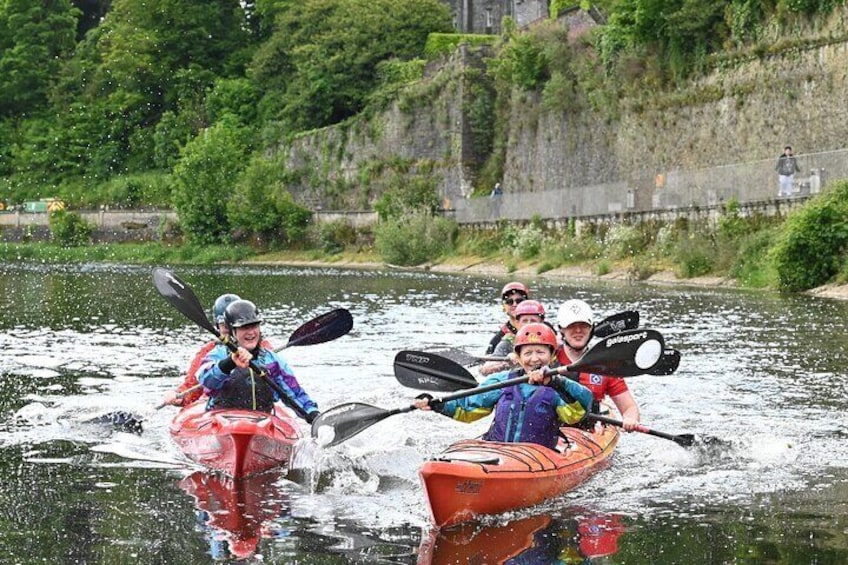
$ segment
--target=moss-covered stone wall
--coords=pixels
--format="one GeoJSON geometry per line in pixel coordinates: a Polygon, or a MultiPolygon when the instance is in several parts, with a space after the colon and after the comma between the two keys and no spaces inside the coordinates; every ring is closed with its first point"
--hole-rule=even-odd
{"type": "MultiPolygon", "coordinates": [[[[660,173],[776,158],[787,143],[799,154],[841,149],[848,145],[848,42],[844,37],[816,41],[798,44],[778,53],[736,58],[709,75],[678,90],[648,93],[620,101],[614,110],[591,109],[586,105],[579,111],[544,111],[536,94],[515,91],[507,118],[508,135],[504,157],[503,186],[505,191],[518,192],[562,190],[566,199],[570,188],[623,181],[637,190],[660,173]]],[[[431,72],[428,78],[409,88],[386,111],[299,137],[286,148],[289,169],[299,173],[298,198],[317,207],[365,209],[378,197],[387,172],[417,171],[422,162],[438,181],[438,187],[447,202],[470,195],[483,159],[475,153],[463,80],[465,67],[483,68],[480,60],[462,49],[448,64],[431,72]]]]}

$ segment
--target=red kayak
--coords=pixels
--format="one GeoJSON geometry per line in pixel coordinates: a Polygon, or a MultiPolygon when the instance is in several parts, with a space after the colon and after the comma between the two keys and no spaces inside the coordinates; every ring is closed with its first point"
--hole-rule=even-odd
{"type": "Polygon", "coordinates": [[[170,431],[174,440],[188,458],[212,470],[223,472],[230,477],[239,478],[256,474],[274,468],[287,466],[290,461],[294,444],[302,438],[299,423],[296,418],[284,408],[275,405],[275,414],[248,410],[224,409],[205,411],[205,400],[201,400],[181,410],[171,423],[170,431]]]}
{"type": "Polygon", "coordinates": [[[455,525],[482,515],[491,515],[531,506],[571,490],[607,464],[619,437],[618,429],[611,426],[602,428],[598,432],[581,430],[574,428],[562,428],[568,440],[561,440],[556,450],[529,443],[507,443],[478,440],[466,440],[454,444],[432,460],[426,462],[419,471],[434,524],[438,527],[455,525]]]}

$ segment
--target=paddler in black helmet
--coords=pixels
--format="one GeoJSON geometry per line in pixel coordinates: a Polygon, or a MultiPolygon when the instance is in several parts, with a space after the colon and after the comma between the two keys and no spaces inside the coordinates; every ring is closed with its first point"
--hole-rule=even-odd
{"type": "Polygon", "coordinates": [[[198,380],[211,395],[206,409],[225,408],[248,409],[271,412],[275,401],[280,400],[277,394],[250,366],[251,361],[266,373],[302,412],[307,422],[311,423],[319,414],[317,405],[301,387],[287,363],[273,351],[262,346],[262,336],[260,328],[263,318],[255,304],[247,300],[237,300],[227,306],[224,315],[230,334],[238,344],[238,351],[231,353],[224,344],[218,346],[205,358],[198,375],[198,380]]]}

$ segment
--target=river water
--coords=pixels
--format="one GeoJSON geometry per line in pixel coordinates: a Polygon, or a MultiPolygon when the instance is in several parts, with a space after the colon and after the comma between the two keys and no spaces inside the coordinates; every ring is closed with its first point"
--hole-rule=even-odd
{"type": "MultiPolygon", "coordinates": [[[[466,425],[420,411],[388,418],[337,447],[304,449],[298,459],[306,470],[287,477],[271,474],[237,485],[203,473],[184,459],[169,438],[167,428],[176,408],[154,409],[208,335],[164,302],[152,286],[149,266],[7,264],[0,266],[0,346],[0,563],[207,563],[212,562],[329,563],[848,563],[848,468],[846,323],[848,303],[828,299],[726,290],[526,279],[550,312],[571,296],[590,301],[600,317],[626,309],[639,310],[644,325],[657,329],[684,358],[673,376],[640,376],[627,380],[642,409],[644,423],[658,430],[720,440],[688,448],[641,433],[623,435],[610,467],[560,499],[438,536],[430,530],[417,470],[423,461],[453,441],[481,433],[489,421],[466,425]],[[143,432],[137,435],[90,420],[114,411],[126,411],[143,420],[143,432]]],[[[391,364],[398,350],[456,346],[480,354],[503,316],[494,300],[505,278],[419,273],[263,267],[178,268],[207,307],[222,292],[235,292],[258,303],[265,314],[264,334],[280,345],[300,323],[338,306],[348,308],[355,318],[352,333],[328,344],[288,348],[284,354],[303,385],[323,409],[354,400],[389,409],[407,405],[416,393],[395,382],[391,364]]]]}

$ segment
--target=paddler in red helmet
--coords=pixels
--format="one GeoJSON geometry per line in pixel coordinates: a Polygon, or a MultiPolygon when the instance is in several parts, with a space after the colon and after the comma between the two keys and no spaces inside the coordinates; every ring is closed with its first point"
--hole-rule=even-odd
{"type": "MultiPolygon", "coordinates": [[[[414,402],[415,407],[424,410],[431,409],[460,421],[471,422],[495,412],[491,428],[482,438],[489,441],[536,443],[552,449],[556,447],[559,437],[559,426],[565,424],[572,425],[581,421],[591,408],[592,398],[590,391],[575,381],[552,374],[547,371],[557,345],[557,339],[554,331],[545,323],[531,323],[519,329],[516,335],[514,348],[520,366],[529,377],[529,382],[445,402],[436,402],[430,394],[422,394],[414,402]]],[[[502,382],[516,375],[509,371],[503,371],[487,378],[479,386],[485,386],[502,382]]]]}

